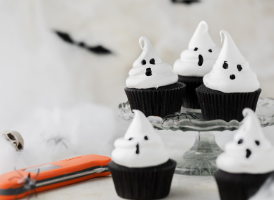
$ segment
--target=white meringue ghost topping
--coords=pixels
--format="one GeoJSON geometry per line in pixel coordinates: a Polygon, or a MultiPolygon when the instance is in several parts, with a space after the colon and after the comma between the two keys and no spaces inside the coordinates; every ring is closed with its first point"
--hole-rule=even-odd
{"type": "Polygon", "coordinates": [[[249,66],[249,64],[242,55],[228,32],[223,30],[220,32],[221,38],[224,34],[224,40],[222,49],[216,62],[213,67],[212,71],[204,76],[203,81],[205,86],[211,89],[216,90],[227,93],[253,92],[259,89],[260,84],[257,78],[257,75],[253,72],[249,66]]]}
{"type": "Polygon", "coordinates": [[[161,138],[155,131],[153,127],[142,112],[137,110],[134,110],[135,115],[133,120],[128,129],[124,137],[116,140],[114,144],[115,148],[112,153],[111,157],[114,162],[120,165],[132,168],[136,168],[156,166],[164,163],[168,161],[169,157],[168,152],[161,138]]]}
{"type": "Polygon", "coordinates": [[[139,43],[142,50],[141,54],[133,64],[133,68],[129,72],[129,76],[126,81],[126,86],[129,88],[145,89],[150,88],[156,88],[176,83],[178,81],[178,77],[176,73],[172,69],[170,65],[166,63],[161,61],[161,60],[155,51],[150,41],[146,37],[142,37],[139,39],[139,43]]]}
{"type": "Polygon", "coordinates": [[[217,164],[218,168],[224,171],[232,173],[248,173],[255,174],[266,173],[270,172],[274,170],[274,149],[272,145],[269,141],[265,136],[262,130],[259,120],[253,110],[247,108],[243,110],[243,114],[245,117],[242,125],[234,136],[234,140],[226,145],[225,152],[220,155],[217,159],[217,164]]]}
{"type": "Polygon", "coordinates": [[[198,26],[189,43],[188,49],[183,51],[180,56],[180,59],[176,60],[174,64],[174,71],[178,74],[182,76],[187,76],[202,77],[211,70],[215,62],[219,55],[220,49],[213,41],[208,32],[208,26],[205,21],[201,21],[198,26]]]}

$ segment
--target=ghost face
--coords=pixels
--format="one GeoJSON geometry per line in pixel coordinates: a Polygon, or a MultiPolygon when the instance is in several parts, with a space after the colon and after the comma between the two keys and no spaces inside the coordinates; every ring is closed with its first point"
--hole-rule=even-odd
{"type": "Polygon", "coordinates": [[[139,133],[131,136],[126,136],[123,138],[117,139],[114,144],[115,148],[111,156],[114,162],[123,166],[132,167],[145,167],[154,166],[166,162],[169,158],[167,150],[166,151],[165,146],[161,139],[156,133],[150,134],[143,133],[139,133]]]}
{"type": "Polygon", "coordinates": [[[239,134],[235,136],[233,143],[228,144],[226,147],[226,152],[233,154],[238,157],[238,156],[247,161],[257,159],[258,155],[260,157],[261,154],[263,154],[268,151],[271,146],[271,145],[268,140],[265,139],[258,136],[258,137],[252,135],[244,134],[239,134]]]}
{"type": "Polygon", "coordinates": [[[202,67],[205,65],[211,65],[211,67],[212,67],[220,51],[219,47],[216,46],[212,47],[200,47],[198,46],[193,49],[188,49],[182,52],[181,55],[181,59],[184,60],[185,60],[186,57],[188,60],[189,61],[194,62],[196,66],[202,67]]]}
{"type": "Polygon", "coordinates": [[[233,63],[226,60],[224,60],[222,66],[223,70],[226,70],[224,71],[228,72],[223,74],[227,74],[226,80],[227,79],[234,80],[240,76],[241,76],[241,73],[244,73],[245,70],[243,70],[243,65],[244,67],[245,63],[243,64],[238,63],[237,65],[237,63],[233,63]]]}
{"type": "Polygon", "coordinates": [[[131,137],[127,139],[130,141],[134,141],[134,138],[136,140],[135,142],[137,142],[136,146],[136,150],[135,153],[138,154],[140,153],[140,147],[139,143],[144,142],[142,141],[147,141],[148,140],[148,136],[144,136],[142,139],[142,137],[140,138],[136,138],[131,137]]]}
{"type": "Polygon", "coordinates": [[[124,148],[126,148],[132,155],[139,156],[144,153],[143,148],[145,149],[149,147],[150,145],[154,145],[157,140],[155,142],[155,138],[153,141],[147,134],[141,134],[137,136],[135,136],[122,138],[117,140],[115,143],[115,147],[124,148]]]}
{"type": "Polygon", "coordinates": [[[242,89],[246,84],[242,84],[244,83],[248,83],[248,86],[251,87],[251,91],[253,92],[254,90],[253,88],[258,88],[260,87],[256,84],[258,83],[256,74],[250,70],[250,68],[248,62],[237,63],[237,62],[229,60],[230,59],[221,59],[223,60],[218,60],[215,65],[218,67],[218,70],[213,70],[210,72],[213,77],[217,80],[219,80],[217,82],[211,82],[209,78],[204,79],[204,82],[207,87],[225,92],[249,92],[245,90],[247,89],[246,88],[242,89]],[[227,91],[213,86],[213,83],[215,83],[218,87],[222,86],[226,86],[226,88],[230,87],[231,90],[227,91]]]}
{"type": "MultiPolygon", "coordinates": [[[[148,76],[152,76],[152,73],[151,68],[152,67],[148,66],[146,61],[144,58],[141,62],[142,65],[147,65],[146,67],[147,67],[146,70],[145,75],[148,76]]],[[[152,58],[149,60],[149,64],[154,65],[155,65],[155,60],[156,59],[152,58]]]]}

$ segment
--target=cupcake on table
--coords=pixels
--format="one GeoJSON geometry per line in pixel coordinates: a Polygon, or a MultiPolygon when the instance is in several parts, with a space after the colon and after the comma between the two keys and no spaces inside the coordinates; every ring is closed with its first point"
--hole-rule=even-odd
{"type": "Polygon", "coordinates": [[[206,120],[222,119],[226,121],[229,121],[234,119],[240,121],[244,118],[241,113],[244,108],[250,108],[255,112],[258,99],[261,92],[260,85],[256,75],[249,66],[249,64],[242,55],[228,32],[223,30],[220,33],[222,40],[224,36],[224,43],[218,58],[211,71],[203,77],[203,82],[204,84],[198,87],[196,91],[201,108],[203,116],[206,120]]]}
{"type": "Polygon", "coordinates": [[[174,160],[169,159],[168,152],[160,136],[155,131],[153,127],[141,111],[134,110],[135,115],[133,120],[124,137],[116,140],[114,144],[115,148],[112,153],[112,160],[109,164],[109,166],[118,196],[129,199],[158,199],[166,197],[169,193],[172,180],[176,164],[174,160]]]}
{"type": "Polygon", "coordinates": [[[133,68],[129,72],[129,76],[126,81],[126,86],[125,91],[130,105],[132,110],[136,109],[141,111],[147,116],[157,116],[164,117],[170,114],[173,114],[177,112],[180,112],[182,103],[182,98],[184,94],[185,84],[176,82],[178,81],[178,77],[169,64],[162,62],[160,58],[155,51],[150,41],[145,37],[141,37],[139,41],[140,46],[142,50],[141,54],[138,58],[133,64],[133,68]]]}
{"type": "Polygon", "coordinates": [[[272,145],[263,133],[259,120],[253,110],[246,108],[243,112],[244,117],[243,124],[235,135],[234,140],[226,145],[225,150],[217,159],[217,165],[219,169],[214,175],[218,185],[221,200],[247,200],[255,194],[269,177],[274,173],[274,149],[272,145]]]}
{"type": "Polygon", "coordinates": [[[190,108],[199,109],[200,107],[195,90],[199,86],[203,83],[203,76],[209,72],[210,72],[215,62],[219,55],[220,49],[213,41],[208,32],[208,26],[205,21],[201,21],[198,26],[189,43],[188,48],[181,53],[180,57],[174,64],[174,71],[178,74],[179,78],[179,82],[186,83],[186,89],[185,94],[183,97],[183,107],[190,108]]]}

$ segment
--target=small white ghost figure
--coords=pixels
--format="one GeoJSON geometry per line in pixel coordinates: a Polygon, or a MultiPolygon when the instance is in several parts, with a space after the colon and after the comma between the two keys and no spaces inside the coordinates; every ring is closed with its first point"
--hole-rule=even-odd
{"type": "Polygon", "coordinates": [[[202,77],[211,70],[220,52],[220,48],[214,43],[208,32],[208,26],[205,21],[201,21],[198,26],[189,43],[188,49],[183,51],[180,56],[180,59],[176,60],[174,64],[174,71],[178,74],[182,76],[193,76],[202,77]]]}
{"type": "Polygon", "coordinates": [[[223,30],[220,33],[221,39],[223,42],[223,46],[217,60],[213,67],[212,71],[204,76],[203,81],[206,87],[223,92],[228,93],[249,92],[253,92],[258,89],[259,89],[260,85],[256,75],[251,69],[248,62],[245,59],[237,47],[229,33],[223,30]]]}
{"type": "Polygon", "coordinates": [[[234,142],[227,145],[226,149],[231,152],[232,151],[237,150],[237,154],[243,156],[243,158],[249,159],[253,157],[254,155],[266,152],[272,149],[272,147],[271,143],[267,140],[262,131],[259,120],[258,119],[254,112],[249,109],[245,109],[243,113],[246,117],[244,119],[243,124],[234,138],[234,142]],[[238,151],[241,150],[240,152],[238,151]]]}
{"type": "Polygon", "coordinates": [[[116,163],[123,166],[130,167],[138,168],[143,167],[147,167],[159,165],[165,163],[169,158],[168,152],[161,138],[155,131],[153,127],[145,116],[141,111],[134,110],[135,115],[133,120],[124,137],[116,140],[114,144],[115,148],[112,153],[112,160],[116,163]]]}
{"type": "Polygon", "coordinates": [[[243,114],[245,117],[242,125],[234,136],[234,140],[226,145],[224,153],[220,155],[217,159],[217,166],[222,170],[232,173],[255,173],[257,174],[262,173],[266,173],[274,170],[274,159],[273,161],[274,153],[274,148],[270,142],[265,136],[262,130],[261,125],[258,118],[252,109],[247,108],[243,110],[243,114]]]}
{"type": "Polygon", "coordinates": [[[15,149],[17,151],[23,150],[24,146],[24,140],[22,136],[19,132],[11,130],[5,130],[0,133],[1,136],[2,134],[5,138],[5,139],[9,141],[15,149]]]}
{"type": "Polygon", "coordinates": [[[178,77],[176,73],[175,73],[170,65],[164,62],[162,62],[148,38],[142,36],[139,40],[140,48],[141,46],[142,51],[141,55],[137,58],[133,64],[133,68],[129,72],[129,76],[126,81],[126,86],[129,88],[136,88],[140,89],[151,88],[157,88],[163,86],[169,85],[178,82],[178,77]]]}

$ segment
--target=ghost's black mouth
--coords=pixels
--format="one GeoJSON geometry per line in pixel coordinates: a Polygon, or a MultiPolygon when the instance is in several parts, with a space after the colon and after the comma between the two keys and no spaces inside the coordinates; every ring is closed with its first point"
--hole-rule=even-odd
{"type": "Polygon", "coordinates": [[[248,149],[246,149],[246,158],[249,158],[251,156],[252,152],[248,149]]]}
{"type": "Polygon", "coordinates": [[[203,61],[203,57],[204,56],[200,55],[198,57],[199,62],[198,60],[198,65],[201,66],[203,65],[204,59],[203,61]]]}
{"type": "Polygon", "coordinates": [[[139,148],[139,144],[137,144],[136,147],[136,154],[139,154],[140,153],[139,148]]]}
{"type": "Polygon", "coordinates": [[[108,49],[100,45],[96,46],[89,46],[84,42],[80,41],[82,42],[77,42],[73,40],[71,36],[67,33],[62,32],[58,31],[55,31],[56,34],[64,41],[71,44],[76,45],[82,48],[86,49],[91,52],[97,54],[102,54],[100,55],[105,54],[105,55],[108,54],[112,54],[112,52],[108,49]]]}

